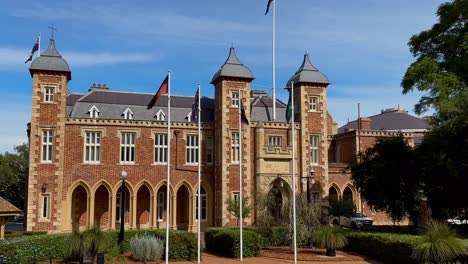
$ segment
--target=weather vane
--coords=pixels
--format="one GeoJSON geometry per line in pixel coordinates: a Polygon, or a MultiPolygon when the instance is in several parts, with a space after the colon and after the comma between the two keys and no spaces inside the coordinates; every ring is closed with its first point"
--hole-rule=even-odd
{"type": "Polygon", "coordinates": [[[51,29],[51,37],[53,40],[54,36],[54,31],[57,31],[57,28],[54,28],[53,24],[47,28],[51,29]]]}

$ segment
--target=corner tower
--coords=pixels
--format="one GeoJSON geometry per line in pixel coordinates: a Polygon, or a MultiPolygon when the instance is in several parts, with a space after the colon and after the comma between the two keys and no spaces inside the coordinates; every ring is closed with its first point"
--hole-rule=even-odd
{"type": "MultiPolygon", "coordinates": [[[[242,152],[243,197],[254,197],[251,193],[252,187],[251,165],[248,156],[251,152],[250,140],[250,128],[248,124],[242,123],[242,143],[239,147],[239,108],[243,103],[247,119],[250,120],[250,84],[254,77],[251,71],[240,62],[235,53],[234,48],[230,48],[229,56],[225,62],[213,77],[211,82],[215,88],[214,136],[215,154],[215,162],[214,166],[215,180],[215,225],[219,226],[232,225],[236,225],[236,219],[228,211],[225,201],[230,198],[235,200],[239,194],[239,151],[242,152]]],[[[251,219],[244,219],[247,224],[251,223],[251,219]]]]}
{"type": "Polygon", "coordinates": [[[30,143],[29,172],[27,190],[27,231],[39,230],[60,231],[62,219],[61,211],[63,176],[65,124],[67,84],[71,77],[69,66],[56,49],[54,39],[50,39],[48,49],[33,61],[29,69],[32,79],[32,108],[30,128],[30,143]]]}
{"type": "MultiPolygon", "coordinates": [[[[315,182],[312,187],[313,194],[323,197],[327,195],[326,193],[328,182],[328,155],[327,138],[328,134],[327,127],[327,112],[326,89],[330,83],[327,77],[311,64],[309,59],[309,55],[306,52],[302,64],[292,77],[289,79],[286,87],[291,87],[291,83],[294,82],[294,87],[295,121],[300,122],[301,131],[300,137],[297,141],[297,146],[300,147],[301,158],[300,163],[300,168],[298,172],[298,176],[305,176],[310,175],[311,171],[314,170],[315,182]]],[[[306,190],[307,185],[302,182],[302,190],[306,190]]]]}

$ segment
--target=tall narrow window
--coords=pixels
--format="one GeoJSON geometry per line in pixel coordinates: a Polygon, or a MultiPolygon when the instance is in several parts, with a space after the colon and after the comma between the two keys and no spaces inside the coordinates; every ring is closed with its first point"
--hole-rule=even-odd
{"type": "MultiPolygon", "coordinates": [[[[200,197],[201,201],[201,221],[206,221],[207,217],[207,196],[206,191],[202,186],[201,188],[201,193],[200,197]]],[[[199,200],[198,189],[197,191],[196,210],[196,219],[198,222],[198,198],[199,200]]]]}
{"type": "Polygon", "coordinates": [[[239,133],[237,132],[233,132],[231,136],[231,149],[232,163],[239,163],[240,157],[239,159],[240,149],[239,133]]]}
{"type": "Polygon", "coordinates": [[[116,195],[116,222],[119,223],[120,223],[121,207],[122,203],[121,205],[121,195],[120,190],[116,195]]]}
{"type": "Polygon", "coordinates": [[[167,134],[155,134],[154,156],[154,162],[157,163],[167,163],[167,151],[168,145],[167,138],[167,134]]]}
{"type": "Polygon", "coordinates": [[[53,141],[53,130],[43,130],[42,133],[42,153],[41,158],[42,156],[42,162],[50,162],[52,161],[53,141]]]}
{"type": "Polygon", "coordinates": [[[85,143],[85,153],[84,162],[87,163],[99,163],[100,161],[101,139],[101,132],[86,132],[85,143]]]}
{"type": "Polygon", "coordinates": [[[240,193],[238,192],[233,192],[233,199],[236,204],[239,203],[240,199],[240,193]]]}
{"type": "Polygon", "coordinates": [[[207,137],[207,162],[208,164],[212,164],[213,162],[213,138],[214,137],[211,136],[207,137]]]}
{"type": "Polygon", "coordinates": [[[41,218],[47,219],[49,218],[50,204],[50,195],[48,194],[42,194],[41,197],[41,202],[42,206],[41,211],[41,218]]]}
{"type": "Polygon", "coordinates": [[[309,97],[309,111],[315,111],[313,112],[317,111],[317,106],[318,98],[314,96],[313,97],[309,97]]]}
{"type": "Polygon", "coordinates": [[[310,144],[311,160],[311,164],[316,165],[319,163],[319,136],[317,135],[311,135],[310,138],[310,144]]]}
{"type": "Polygon", "coordinates": [[[165,194],[164,192],[160,192],[158,193],[157,202],[157,220],[159,221],[163,221],[164,216],[165,202],[165,194]]]}
{"type": "Polygon", "coordinates": [[[235,91],[237,92],[232,92],[232,106],[237,107],[239,106],[239,92],[235,91]]]}
{"type": "Polygon", "coordinates": [[[186,142],[186,163],[189,164],[198,164],[198,136],[194,135],[187,135],[186,142]]]}
{"type": "Polygon", "coordinates": [[[54,96],[55,88],[53,87],[45,87],[44,92],[44,102],[54,102],[54,96]]]}
{"type": "Polygon", "coordinates": [[[270,136],[269,139],[269,146],[281,146],[282,144],[282,137],[280,136],[270,136]]]}
{"type": "Polygon", "coordinates": [[[121,163],[128,163],[133,164],[135,161],[135,141],[136,133],[130,132],[122,132],[121,134],[120,155],[120,159],[121,163]]]}

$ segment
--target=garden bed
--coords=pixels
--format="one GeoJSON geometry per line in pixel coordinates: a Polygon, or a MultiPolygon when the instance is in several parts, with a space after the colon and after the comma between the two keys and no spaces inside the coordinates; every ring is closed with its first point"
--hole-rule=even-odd
{"type": "MultiPolygon", "coordinates": [[[[298,254],[297,256],[299,261],[329,262],[362,261],[367,261],[372,259],[352,253],[336,250],[337,257],[329,257],[325,255],[326,250],[317,248],[298,248],[298,254]]],[[[262,257],[266,257],[275,259],[294,260],[294,254],[291,248],[287,247],[269,247],[262,249],[262,257]]]]}

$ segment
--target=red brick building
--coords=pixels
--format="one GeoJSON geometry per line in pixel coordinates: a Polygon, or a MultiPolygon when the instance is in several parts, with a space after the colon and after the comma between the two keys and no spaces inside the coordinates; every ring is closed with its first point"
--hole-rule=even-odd
{"type": "MultiPolygon", "coordinates": [[[[167,136],[167,96],[162,96],[153,109],[147,111],[146,107],[153,94],[114,91],[105,85],[92,85],[86,93],[69,92],[67,85],[71,78],[71,71],[51,40],[46,51],[33,61],[30,68],[32,79],[32,114],[30,126],[30,164],[27,205],[27,231],[44,230],[58,232],[97,226],[107,229],[116,229],[120,223],[120,206],[125,203],[125,223],[128,228],[164,228],[167,220],[173,229],[196,230],[197,178],[198,161],[202,167],[201,227],[235,225],[237,220],[227,211],[226,200],[239,198],[239,157],[242,157],[243,197],[250,197],[252,205],[256,193],[276,191],[280,206],[292,197],[292,166],[296,166],[297,192],[304,192],[308,184],[300,178],[314,172],[314,182],[311,187],[314,204],[327,204],[328,196],[350,197],[355,201],[359,210],[368,211],[350,181],[349,175],[340,173],[340,169],[359,149],[363,150],[374,143],[377,137],[394,135],[397,131],[374,129],[367,119],[362,119],[362,129],[353,129],[351,125],[341,133],[337,133],[336,125],[327,110],[327,78],[311,64],[306,53],[301,66],[287,83],[294,82],[295,95],[296,163],[292,163],[291,126],[285,121],[286,104],[276,100],[277,120],[272,120],[273,99],[264,92],[249,89],[254,76],[251,71],[240,62],[231,47],[228,58],[212,79],[215,96],[201,98],[202,144],[198,145],[197,127],[190,119],[193,96],[171,96],[171,135],[167,136]],[[170,216],[166,212],[166,181],[168,144],[170,144],[170,199],[171,205],[170,216]],[[242,125],[241,139],[239,135],[239,107],[243,103],[249,123],[242,125]],[[121,201],[121,171],[128,173],[125,201],[121,201]],[[203,153],[200,161],[197,155],[198,147],[203,153]]],[[[414,143],[414,131],[403,131],[409,142],[414,143]]],[[[251,225],[256,220],[254,214],[244,222],[251,225]]]]}

